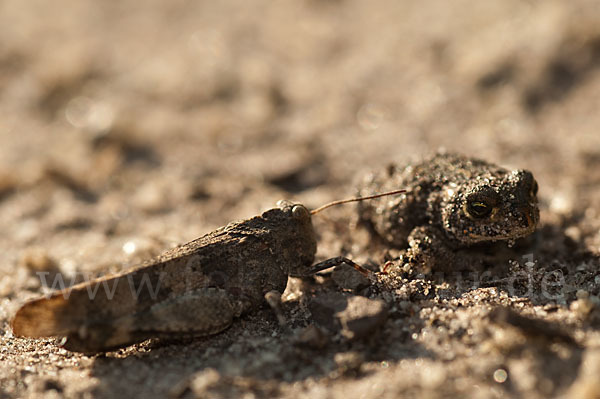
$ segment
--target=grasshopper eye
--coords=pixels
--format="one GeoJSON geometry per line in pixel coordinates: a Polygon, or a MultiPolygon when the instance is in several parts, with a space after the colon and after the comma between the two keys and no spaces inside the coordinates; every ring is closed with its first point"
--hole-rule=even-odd
{"type": "Polygon", "coordinates": [[[492,212],[493,207],[480,200],[475,200],[467,203],[466,209],[469,215],[476,218],[483,218],[488,216],[492,212]]]}
{"type": "Polygon", "coordinates": [[[310,218],[310,215],[308,211],[304,206],[300,205],[295,205],[292,209],[292,214],[294,218],[299,219],[303,219],[310,218]]]}

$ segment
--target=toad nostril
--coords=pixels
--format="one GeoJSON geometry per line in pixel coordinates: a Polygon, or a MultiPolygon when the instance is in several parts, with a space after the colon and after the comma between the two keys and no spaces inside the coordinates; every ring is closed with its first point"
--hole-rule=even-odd
{"type": "Polygon", "coordinates": [[[524,227],[528,228],[532,226],[533,225],[533,221],[531,216],[529,212],[525,212],[525,216],[524,227]]]}
{"type": "Polygon", "coordinates": [[[522,228],[527,229],[531,227],[535,224],[534,219],[530,211],[526,209],[522,210],[519,210],[517,214],[518,216],[518,222],[522,228]]]}

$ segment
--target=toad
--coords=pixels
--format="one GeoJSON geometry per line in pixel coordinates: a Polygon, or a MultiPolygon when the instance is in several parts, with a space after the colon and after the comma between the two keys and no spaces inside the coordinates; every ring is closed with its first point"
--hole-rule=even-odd
{"type": "Polygon", "coordinates": [[[401,167],[395,165],[389,166],[385,171],[368,175],[360,190],[360,196],[400,188],[408,190],[404,194],[358,203],[359,219],[369,225],[374,233],[381,237],[389,246],[402,249],[402,261],[410,263],[427,272],[432,271],[482,270],[484,255],[462,256],[464,249],[477,248],[498,241],[512,242],[533,233],[540,218],[537,200],[538,185],[531,172],[524,170],[509,170],[482,160],[454,154],[439,153],[421,162],[401,167]]]}

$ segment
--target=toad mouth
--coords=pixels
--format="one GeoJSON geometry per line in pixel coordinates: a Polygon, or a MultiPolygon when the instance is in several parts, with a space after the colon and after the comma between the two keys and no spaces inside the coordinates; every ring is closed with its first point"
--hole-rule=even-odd
{"type": "Polygon", "coordinates": [[[532,219],[530,215],[527,215],[528,226],[526,228],[516,229],[507,234],[500,234],[493,236],[489,235],[485,235],[473,233],[468,234],[468,237],[475,242],[495,241],[510,240],[515,239],[522,238],[531,234],[535,231],[536,226],[532,219]]]}

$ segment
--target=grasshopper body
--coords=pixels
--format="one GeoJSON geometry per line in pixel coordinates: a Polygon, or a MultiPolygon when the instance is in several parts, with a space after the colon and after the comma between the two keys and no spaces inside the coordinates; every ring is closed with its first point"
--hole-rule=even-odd
{"type": "Polygon", "coordinates": [[[308,275],[314,260],[317,245],[309,211],[302,205],[280,200],[278,206],[250,219],[231,223],[126,272],[80,284],[27,303],[20,308],[11,325],[16,336],[35,337],[66,336],[65,349],[88,353],[102,352],[122,347],[154,337],[204,336],[217,333],[227,328],[235,318],[262,305],[265,293],[275,290],[283,293],[290,275],[308,275]]]}

